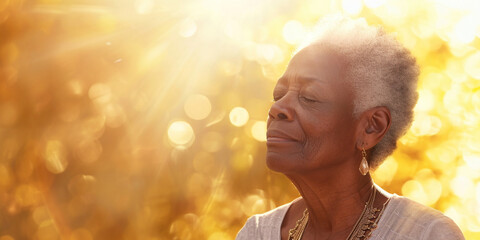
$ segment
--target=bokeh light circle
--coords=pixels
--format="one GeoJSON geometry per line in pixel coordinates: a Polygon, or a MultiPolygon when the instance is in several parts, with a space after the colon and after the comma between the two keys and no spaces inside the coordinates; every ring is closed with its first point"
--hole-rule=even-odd
{"type": "Polygon", "coordinates": [[[210,101],[206,96],[198,94],[195,94],[190,96],[186,99],[184,106],[184,110],[188,117],[195,120],[201,120],[207,118],[211,111],[211,105],[210,101]]]}
{"type": "Polygon", "coordinates": [[[168,137],[171,143],[175,145],[180,146],[187,147],[192,144],[195,138],[195,135],[193,129],[190,124],[184,121],[175,121],[169,126],[168,131],[168,137]]]}
{"type": "Polygon", "coordinates": [[[66,168],[68,164],[68,162],[66,154],[66,150],[62,142],[55,140],[51,140],[53,141],[48,141],[45,148],[45,165],[48,171],[52,173],[57,174],[62,173],[66,168]]]}
{"type": "Polygon", "coordinates": [[[267,125],[265,121],[256,121],[252,126],[251,131],[252,137],[258,141],[263,142],[267,141],[266,140],[266,135],[267,125]]]}
{"type": "Polygon", "coordinates": [[[243,126],[244,125],[248,122],[249,118],[249,114],[247,110],[244,108],[240,107],[236,107],[231,110],[229,115],[230,121],[234,126],[239,127],[243,126]]]}
{"type": "Polygon", "coordinates": [[[111,100],[112,96],[111,90],[109,86],[103,83],[96,83],[89,88],[88,94],[90,98],[94,103],[99,104],[105,104],[109,102],[111,100]]]}
{"type": "Polygon", "coordinates": [[[480,80],[480,52],[476,52],[468,57],[466,60],[465,65],[465,72],[466,72],[472,77],[476,79],[480,80]]]}
{"type": "Polygon", "coordinates": [[[415,180],[410,180],[403,184],[401,191],[402,189],[402,195],[403,195],[423,204],[427,203],[427,196],[421,183],[415,180]]]}

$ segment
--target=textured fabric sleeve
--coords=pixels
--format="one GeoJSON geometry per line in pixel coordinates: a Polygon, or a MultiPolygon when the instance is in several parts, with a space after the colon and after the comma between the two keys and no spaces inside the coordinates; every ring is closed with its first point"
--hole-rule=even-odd
{"type": "Polygon", "coordinates": [[[286,212],[291,204],[292,203],[288,203],[270,211],[262,214],[258,214],[248,218],[244,226],[238,233],[235,240],[280,240],[281,236],[280,233],[281,229],[281,225],[286,212]]]}
{"type": "Polygon", "coordinates": [[[236,240],[244,240],[259,239],[258,234],[257,235],[258,229],[257,231],[258,226],[257,222],[258,220],[257,216],[253,216],[249,218],[248,219],[245,224],[242,228],[238,233],[236,237],[236,240]]]}
{"type": "Polygon", "coordinates": [[[437,219],[432,222],[426,231],[424,237],[421,239],[426,240],[465,240],[464,236],[459,228],[454,222],[453,220],[448,217],[444,216],[437,219]]]}

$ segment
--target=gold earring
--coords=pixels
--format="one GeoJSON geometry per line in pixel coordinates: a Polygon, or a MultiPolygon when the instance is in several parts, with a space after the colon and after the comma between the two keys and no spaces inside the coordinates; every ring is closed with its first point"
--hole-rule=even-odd
{"type": "Polygon", "coordinates": [[[359,170],[362,175],[366,175],[369,171],[369,167],[366,157],[367,155],[365,150],[362,146],[362,159],[360,165],[359,170]]]}

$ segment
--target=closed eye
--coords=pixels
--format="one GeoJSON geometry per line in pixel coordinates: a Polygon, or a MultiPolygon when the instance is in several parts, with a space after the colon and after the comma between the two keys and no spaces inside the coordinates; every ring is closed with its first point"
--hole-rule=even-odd
{"type": "Polygon", "coordinates": [[[279,94],[274,94],[273,97],[273,102],[279,101],[284,95],[283,93],[277,93],[279,94]]]}
{"type": "Polygon", "coordinates": [[[318,102],[317,100],[303,96],[299,96],[300,99],[305,102],[310,103],[318,102]]]}

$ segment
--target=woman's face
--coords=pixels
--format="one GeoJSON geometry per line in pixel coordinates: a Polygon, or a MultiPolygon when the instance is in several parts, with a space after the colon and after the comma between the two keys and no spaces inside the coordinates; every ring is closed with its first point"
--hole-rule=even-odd
{"type": "Polygon", "coordinates": [[[356,122],[353,116],[353,93],[351,87],[343,81],[344,66],[339,57],[331,51],[325,48],[317,46],[309,46],[295,55],[290,62],[285,73],[278,81],[273,93],[275,101],[270,110],[267,125],[267,164],[271,170],[286,173],[312,171],[318,169],[328,169],[345,163],[355,155],[355,146],[356,140],[355,136],[356,122]]]}

